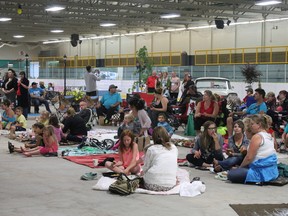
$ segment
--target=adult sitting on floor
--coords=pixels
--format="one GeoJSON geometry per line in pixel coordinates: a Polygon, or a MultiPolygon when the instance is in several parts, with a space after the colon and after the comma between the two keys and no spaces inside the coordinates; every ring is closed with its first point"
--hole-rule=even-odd
{"type": "Polygon", "coordinates": [[[260,115],[254,115],[251,117],[252,121],[252,131],[254,134],[249,145],[248,149],[247,154],[244,159],[239,168],[230,170],[227,177],[233,183],[245,183],[250,182],[259,183],[268,182],[276,179],[279,174],[277,166],[277,157],[272,137],[266,130],[267,126],[267,123],[264,117],[260,115]]]}
{"type": "Polygon", "coordinates": [[[169,101],[168,100],[163,94],[163,89],[161,88],[156,88],[154,93],[154,97],[155,97],[152,103],[151,104],[150,108],[148,109],[148,113],[150,118],[152,122],[152,126],[153,128],[157,126],[158,120],[158,116],[160,113],[164,113],[168,111],[168,105],[169,101]]]}
{"type": "Polygon", "coordinates": [[[67,116],[65,119],[64,123],[64,127],[62,130],[67,141],[71,141],[80,143],[82,141],[83,137],[83,136],[87,136],[87,131],[85,123],[83,119],[75,112],[74,108],[70,107],[66,112],[67,116]],[[69,130],[69,134],[68,132],[69,130]]]}
{"type": "Polygon", "coordinates": [[[251,115],[256,114],[263,114],[267,112],[267,107],[265,101],[264,103],[265,94],[266,96],[265,90],[264,90],[260,88],[256,88],[255,91],[254,97],[256,101],[256,103],[251,104],[245,111],[233,112],[230,113],[228,118],[227,119],[227,129],[229,138],[231,135],[232,137],[233,125],[233,121],[235,121],[241,118],[243,118],[243,116],[247,114],[251,115]]]}
{"type": "Polygon", "coordinates": [[[202,134],[197,137],[196,138],[195,144],[190,154],[187,154],[186,159],[191,163],[194,165],[204,169],[211,167],[214,159],[222,161],[223,159],[222,149],[223,143],[224,142],[222,136],[216,132],[217,128],[215,123],[211,121],[206,121],[203,126],[204,126],[204,130],[202,134]]]}
{"type": "Polygon", "coordinates": [[[237,120],[233,125],[234,135],[228,138],[228,148],[226,151],[227,156],[228,154],[228,158],[222,161],[219,161],[215,159],[214,160],[213,165],[214,163],[214,170],[215,172],[219,172],[223,170],[229,170],[233,167],[235,166],[239,166],[242,162],[247,152],[247,148],[249,144],[249,141],[246,136],[244,132],[244,124],[241,120],[237,120]]]}
{"type": "Polygon", "coordinates": [[[149,190],[158,191],[167,191],[173,188],[176,184],[177,180],[176,176],[177,172],[177,164],[178,150],[174,144],[170,143],[170,137],[167,132],[165,128],[161,127],[156,127],[153,132],[152,138],[153,138],[154,145],[149,146],[145,154],[144,165],[142,168],[143,170],[141,174],[143,175],[145,189],[149,190]]]}
{"type": "Polygon", "coordinates": [[[101,102],[96,105],[97,116],[106,116],[104,123],[107,124],[110,122],[112,115],[116,113],[119,109],[120,108],[120,104],[122,101],[120,94],[117,92],[117,88],[119,88],[113,84],[109,86],[109,92],[104,95],[103,96],[100,101],[101,102]]]}
{"type": "Polygon", "coordinates": [[[4,100],[1,107],[3,108],[1,109],[5,111],[2,114],[2,118],[0,126],[0,130],[4,129],[8,129],[9,130],[12,123],[15,122],[16,119],[15,114],[11,107],[11,103],[10,100],[6,99],[4,99],[4,100]]]}
{"type": "Polygon", "coordinates": [[[32,82],[32,88],[29,89],[29,91],[31,98],[32,104],[33,104],[35,109],[35,113],[39,113],[39,106],[42,104],[44,104],[47,111],[51,113],[51,110],[50,110],[48,101],[44,98],[43,93],[44,95],[44,90],[41,88],[37,87],[38,83],[34,82],[32,82]]]}
{"type": "Polygon", "coordinates": [[[86,126],[87,130],[89,130],[93,127],[89,124],[89,122],[92,116],[92,112],[91,109],[88,108],[87,102],[83,101],[82,100],[79,104],[80,108],[80,112],[78,113],[81,118],[83,118],[84,121],[86,126]]]}
{"type": "Polygon", "coordinates": [[[210,90],[205,90],[204,93],[203,97],[203,101],[199,102],[196,107],[195,117],[194,121],[196,133],[198,134],[200,133],[200,129],[201,127],[204,123],[205,122],[209,120],[214,122],[219,112],[219,108],[218,104],[215,100],[215,98],[213,94],[210,90]]]}

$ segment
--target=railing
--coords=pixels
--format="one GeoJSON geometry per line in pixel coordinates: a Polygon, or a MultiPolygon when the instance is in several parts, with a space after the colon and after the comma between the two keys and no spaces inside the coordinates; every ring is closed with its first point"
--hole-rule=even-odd
{"type": "MultiPolygon", "coordinates": [[[[76,56],[67,56],[66,65],[67,68],[82,68],[88,66],[86,65],[91,65],[92,67],[96,67],[96,57],[94,56],[80,56],[82,57],[76,56]]],[[[41,57],[31,58],[30,61],[37,61],[39,62],[39,66],[43,68],[56,67],[54,66],[60,67],[64,67],[64,62],[63,57],[58,57],[60,56],[56,57],[41,57]]]]}
{"type": "MultiPolygon", "coordinates": [[[[181,52],[176,51],[178,52],[153,52],[148,54],[149,57],[154,66],[180,66],[182,61],[181,54],[181,52]]],[[[136,54],[117,54],[115,55],[106,55],[105,58],[105,67],[116,67],[135,66],[136,64],[137,58],[136,54]]]]}
{"type": "Polygon", "coordinates": [[[254,64],[288,64],[288,46],[272,46],[270,47],[263,47],[241,48],[222,49],[208,50],[195,50],[195,65],[199,66],[202,65],[224,65],[247,64],[247,63],[254,64]]]}

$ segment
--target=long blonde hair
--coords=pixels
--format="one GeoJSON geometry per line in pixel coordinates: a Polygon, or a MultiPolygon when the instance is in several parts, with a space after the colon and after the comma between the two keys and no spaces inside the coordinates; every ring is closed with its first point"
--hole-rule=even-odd
{"type": "Polygon", "coordinates": [[[158,126],[154,128],[153,132],[152,137],[154,144],[160,144],[162,145],[169,150],[171,149],[170,138],[169,134],[168,134],[166,129],[165,128],[161,126],[158,126]]]}
{"type": "Polygon", "coordinates": [[[58,143],[58,141],[55,135],[53,126],[52,125],[48,125],[43,128],[43,133],[45,131],[49,132],[48,133],[49,138],[52,137],[53,141],[58,143]]]}

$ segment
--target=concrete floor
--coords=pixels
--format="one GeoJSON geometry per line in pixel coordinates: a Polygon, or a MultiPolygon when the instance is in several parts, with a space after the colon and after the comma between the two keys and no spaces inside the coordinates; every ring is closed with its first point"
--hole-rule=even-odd
{"type": "MultiPolygon", "coordinates": [[[[184,167],[189,171],[191,179],[198,176],[206,183],[206,192],[199,196],[192,198],[185,198],[178,195],[161,196],[157,195],[133,194],[125,197],[109,194],[109,192],[92,190],[92,186],[98,181],[84,181],[80,180],[80,176],[87,172],[97,172],[99,178],[102,171],[108,171],[105,169],[93,169],[73,163],[61,158],[36,156],[28,159],[20,154],[9,154],[7,146],[8,139],[0,135],[0,216],[67,216],[91,216],[115,216],[156,215],[160,216],[189,215],[207,215],[211,216],[224,215],[233,216],[237,215],[229,204],[278,203],[287,203],[287,199],[286,195],[287,187],[244,185],[233,184],[215,179],[213,174],[208,171],[202,171],[192,168],[184,167]]],[[[190,149],[179,147],[179,157],[183,159],[190,149]]],[[[11,142],[17,146],[21,144],[16,141],[11,142]]],[[[287,156],[286,159],[280,159],[281,162],[287,162],[287,156]]],[[[183,134],[183,131],[177,131],[178,135],[183,134]]],[[[29,119],[29,126],[34,122],[29,119]]]]}

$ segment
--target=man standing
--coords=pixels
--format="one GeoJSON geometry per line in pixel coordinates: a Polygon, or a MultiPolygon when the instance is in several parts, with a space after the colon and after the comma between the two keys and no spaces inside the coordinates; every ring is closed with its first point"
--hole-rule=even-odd
{"type": "Polygon", "coordinates": [[[104,116],[106,113],[105,124],[107,124],[109,123],[112,116],[114,114],[119,110],[119,106],[122,101],[120,94],[117,91],[117,86],[116,86],[113,84],[109,86],[109,92],[104,95],[103,96],[100,101],[100,103],[96,106],[97,116],[104,116]]]}
{"type": "Polygon", "coordinates": [[[89,96],[96,96],[97,94],[96,81],[100,81],[100,77],[96,75],[93,72],[92,74],[91,66],[89,65],[87,66],[86,67],[86,71],[84,76],[86,88],[86,95],[89,96]]]}
{"type": "Polygon", "coordinates": [[[51,113],[51,110],[50,110],[48,101],[43,97],[45,96],[40,96],[44,94],[44,90],[38,87],[37,86],[38,83],[34,82],[32,82],[32,88],[29,89],[29,93],[31,97],[32,104],[33,104],[35,109],[35,113],[39,113],[39,106],[42,104],[44,104],[47,111],[51,113]]]}

